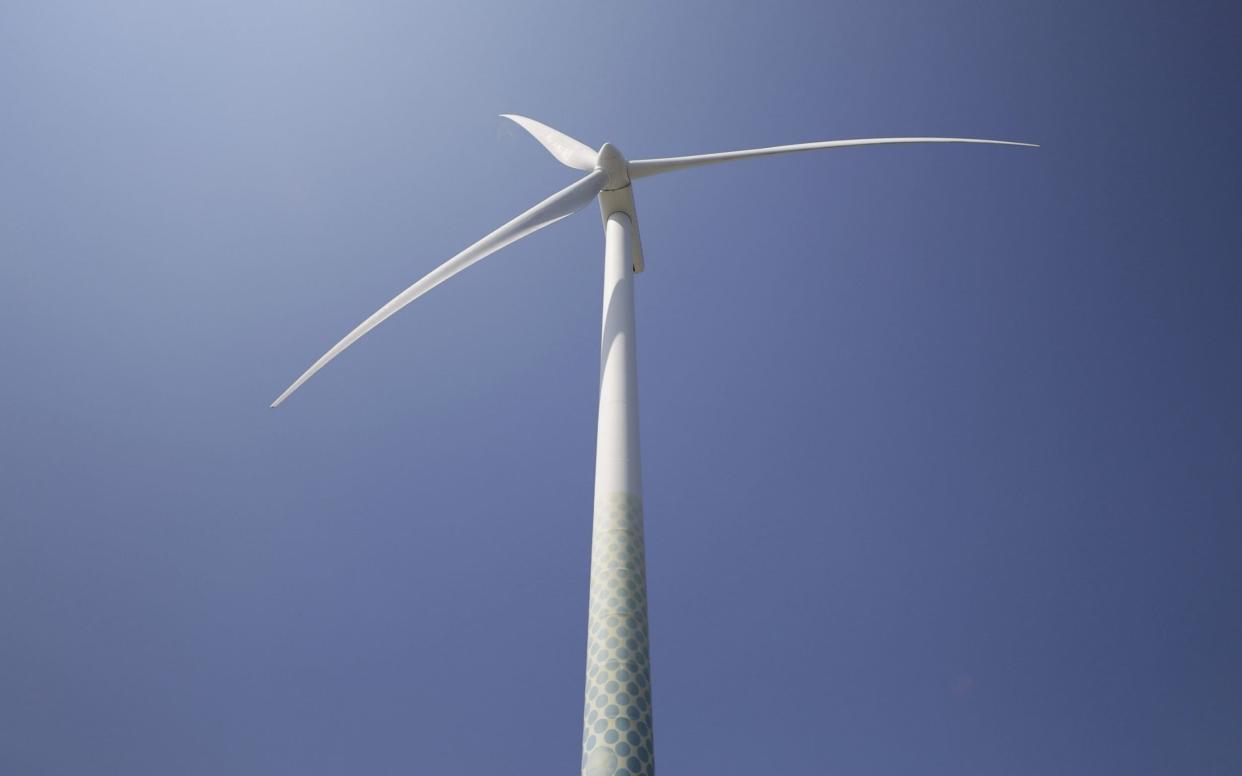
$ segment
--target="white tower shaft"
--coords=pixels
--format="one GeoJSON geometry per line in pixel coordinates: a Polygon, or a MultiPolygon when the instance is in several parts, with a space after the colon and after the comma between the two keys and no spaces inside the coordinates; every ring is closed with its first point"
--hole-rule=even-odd
{"type": "Polygon", "coordinates": [[[606,236],[596,465],[582,770],[584,776],[653,775],[654,762],[643,521],[641,494],[632,255],[633,224],[624,212],[610,214],[605,225],[606,236]]]}

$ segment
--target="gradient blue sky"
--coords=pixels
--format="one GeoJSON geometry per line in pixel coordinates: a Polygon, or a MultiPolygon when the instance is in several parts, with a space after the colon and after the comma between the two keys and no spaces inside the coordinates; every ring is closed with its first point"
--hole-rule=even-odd
{"type": "Polygon", "coordinates": [[[321,352],[388,298],[459,249],[573,178],[498,112],[526,113],[596,146],[608,139],[635,158],[846,137],[913,134],[969,135],[1042,142],[1041,151],[963,146],[858,149],[708,168],[636,184],[648,270],[637,282],[658,766],[667,774],[1236,774],[1242,771],[1242,437],[1239,14],[1231,3],[1073,2],[629,3],[171,2],[11,0],[0,7],[0,772],[7,774],[575,774],[579,759],[602,248],[593,208],[502,252],[394,317],[274,412],[266,405],[321,352]]]}

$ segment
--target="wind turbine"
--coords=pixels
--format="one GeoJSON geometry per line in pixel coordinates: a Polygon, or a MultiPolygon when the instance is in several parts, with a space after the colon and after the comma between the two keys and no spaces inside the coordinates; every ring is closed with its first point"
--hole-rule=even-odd
{"type": "Polygon", "coordinates": [[[524,116],[501,114],[526,130],[564,165],[586,172],[586,176],[537,204],[440,265],[380,308],[324,354],[270,405],[275,408],[342,351],[406,305],[454,275],[504,247],[585,207],[593,199],[598,198],[605,231],[604,277],[599,396],[582,764],[583,776],[648,776],[654,773],[654,757],[639,440],[633,276],[645,268],[631,181],[681,169],[747,158],[822,149],[869,145],[916,143],[967,143],[1036,147],[1028,143],[968,138],[902,137],[823,141],[719,153],[629,161],[613,144],[605,143],[598,151],[546,125],[524,116]]]}

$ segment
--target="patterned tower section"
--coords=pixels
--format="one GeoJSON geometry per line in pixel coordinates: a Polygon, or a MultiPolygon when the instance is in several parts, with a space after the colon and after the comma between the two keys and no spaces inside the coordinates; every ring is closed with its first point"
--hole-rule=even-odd
{"type": "Polygon", "coordinates": [[[584,719],[583,770],[584,776],[648,776],[654,773],[654,757],[642,505],[639,497],[624,493],[612,493],[599,500],[595,506],[593,526],[587,673],[584,719]]]}

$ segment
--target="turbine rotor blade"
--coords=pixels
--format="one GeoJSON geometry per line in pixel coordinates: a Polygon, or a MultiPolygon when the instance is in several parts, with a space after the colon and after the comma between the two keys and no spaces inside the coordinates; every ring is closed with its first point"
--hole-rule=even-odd
{"type": "Polygon", "coordinates": [[[597,152],[584,144],[540,122],[523,116],[512,114],[499,114],[504,118],[511,120],[527,131],[559,161],[566,166],[585,171],[592,171],[596,166],[597,152]]]}
{"type": "Polygon", "coordinates": [[[597,170],[553,195],[505,224],[439,266],[387,303],[359,325],[322,356],[276,399],[270,406],[276,407],[329,362],[356,341],[406,305],[436,286],[482,259],[506,246],[583,208],[596,197],[608,180],[608,173],[597,170]]]}
{"type": "Polygon", "coordinates": [[[634,179],[687,168],[746,158],[831,148],[867,145],[916,143],[968,143],[1039,147],[1035,144],[1010,141],[964,138],[922,137],[894,137],[827,141],[688,156],[629,161],[629,178],[634,179]]]}

